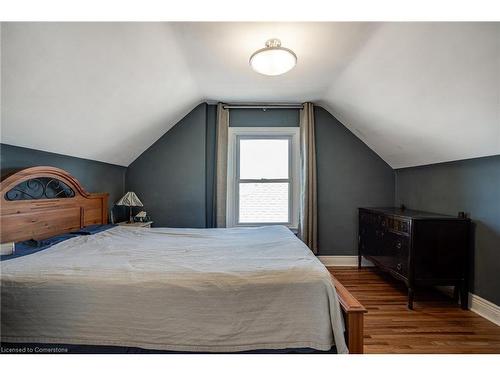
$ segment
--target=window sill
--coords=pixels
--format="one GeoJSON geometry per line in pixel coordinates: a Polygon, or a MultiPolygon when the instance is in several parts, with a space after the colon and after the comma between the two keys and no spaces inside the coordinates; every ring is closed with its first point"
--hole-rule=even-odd
{"type": "Polygon", "coordinates": [[[236,227],[243,228],[248,227],[246,228],[259,227],[277,225],[282,225],[287,227],[293,234],[298,235],[299,229],[298,231],[298,227],[293,227],[285,224],[281,224],[277,223],[276,224],[272,223],[266,224],[262,223],[264,224],[240,224],[233,226],[236,227]]]}

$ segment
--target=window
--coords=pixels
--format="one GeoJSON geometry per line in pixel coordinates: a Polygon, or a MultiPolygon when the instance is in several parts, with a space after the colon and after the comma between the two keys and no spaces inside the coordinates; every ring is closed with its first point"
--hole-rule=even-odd
{"type": "Polygon", "coordinates": [[[291,128],[246,128],[229,128],[228,169],[228,189],[227,220],[228,226],[250,226],[272,224],[282,224],[293,228],[297,228],[298,212],[298,183],[299,161],[298,143],[299,129],[295,127],[291,128]]]}

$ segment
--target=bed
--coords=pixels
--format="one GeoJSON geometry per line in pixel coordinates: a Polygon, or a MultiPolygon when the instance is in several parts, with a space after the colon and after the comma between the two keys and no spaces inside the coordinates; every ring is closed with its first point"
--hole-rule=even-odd
{"type": "MultiPolygon", "coordinates": [[[[1,342],[117,346],[181,352],[236,352],[308,348],[326,352],[334,346],[337,353],[361,353],[364,309],[328,271],[302,242],[283,226],[252,228],[204,229],[112,227],[94,234],[74,236],[36,253],[1,262],[1,342]]],[[[88,194],[77,181],[65,171],[49,167],[34,167],[14,174],[2,181],[1,242],[46,238],[93,225],[107,224],[107,194],[88,194]],[[34,178],[45,183],[54,179],[52,196],[30,197],[18,200],[10,192],[20,185],[19,192],[34,178]]]]}

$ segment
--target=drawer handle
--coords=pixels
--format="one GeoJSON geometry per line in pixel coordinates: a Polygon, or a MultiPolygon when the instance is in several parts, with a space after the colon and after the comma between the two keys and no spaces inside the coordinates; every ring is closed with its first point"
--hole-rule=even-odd
{"type": "Polygon", "coordinates": [[[398,249],[401,249],[402,245],[401,241],[398,241],[396,245],[397,250],[398,249]]]}
{"type": "Polygon", "coordinates": [[[396,267],[397,271],[401,271],[402,269],[402,264],[400,263],[398,263],[396,267]]]}

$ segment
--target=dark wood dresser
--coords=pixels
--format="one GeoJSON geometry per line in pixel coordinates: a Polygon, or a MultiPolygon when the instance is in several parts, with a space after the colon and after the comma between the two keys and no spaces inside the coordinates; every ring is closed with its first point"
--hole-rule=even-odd
{"type": "Polygon", "coordinates": [[[470,241],[470,223],[469,219],[407,209],[393,208],[359,208],[358,264],[361,268],[361,258],[365,257],[378,267],[404,282],[408,288],[408,308],[413,309],[414,290],[416,286],[450,285],[455,286],[455,297],[460,296],[462,309],[467,309],[468,299],[467,265],[469,257],[470,241]]]}

